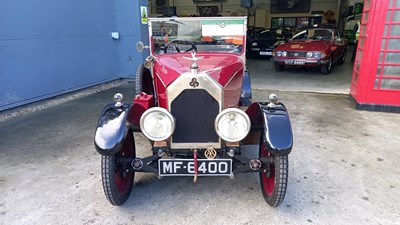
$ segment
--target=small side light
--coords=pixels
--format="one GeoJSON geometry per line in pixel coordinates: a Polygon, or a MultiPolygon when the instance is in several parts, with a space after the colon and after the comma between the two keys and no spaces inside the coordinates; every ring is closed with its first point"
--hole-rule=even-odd
{"type": "Polygon", "coordinates": [[[116,103],[115,102],[115,107],[120,107],[124,104],[122,102],[123,98],[123,95],[120,93],[116,93],[113,98],[116,103]]]}

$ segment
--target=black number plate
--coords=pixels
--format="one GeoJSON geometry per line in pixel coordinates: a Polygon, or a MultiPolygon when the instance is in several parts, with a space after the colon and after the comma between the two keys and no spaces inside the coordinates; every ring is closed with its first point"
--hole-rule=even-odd
{"type": "Polygon", "coordinates": [[[301,60],[287,59],[289,60],[285,60],[285,64],[288,65],[305,65],[305,60],[301,60]]]}
{"type": "MultiPolygon", "coordinates": [[[[194,176],[195,170],[194,163],[194,159],[160,159],[158,163],[159,173],[160,176],[194,176]]],[[[232,173],[232,159],[197,159],[198,171],[198,176],[230,176],[232,173]]]]}

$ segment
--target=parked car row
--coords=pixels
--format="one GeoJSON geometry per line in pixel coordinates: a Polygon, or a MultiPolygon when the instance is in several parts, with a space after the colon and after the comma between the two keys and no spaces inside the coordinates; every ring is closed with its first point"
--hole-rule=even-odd
{"type": "Polygon", "coordinates": [[[248,43],[248,57],[255,56],[271,56],[274,63],[274,67],[276,71],[283,71],[287,66],[304,67],[319,67],[322,74],[330,74],[333,64],[341,65],[344,63],[346,56],[346,52],[348,45],[347,39],[343,38],[338,30],[335,26],[327,24],[320,24],[304,28],[296,32],[296,34],[291,37],[286,29],[276,30],[265,30],[259,31],[250,37],[248,43]]]}
{"type": "Polygon", "coordinates": [[[280,28],[278,29],[261,29],[263,30],[256,29],[252,29],[248,32],[247,49],[248,57],[265,56],[272,56],[272,52],[274,48],[281,44],[288,42],[293,35],[289,29],[285,28],[280,28]]]}

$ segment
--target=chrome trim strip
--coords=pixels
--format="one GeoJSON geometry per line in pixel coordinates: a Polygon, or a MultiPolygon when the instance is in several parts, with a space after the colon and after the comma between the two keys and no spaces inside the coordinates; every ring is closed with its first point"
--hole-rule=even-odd
{"type": "MultiPolygon", "coordinates": [[[[329,60],[305,60],[306,65],[307,63],[312,64],[310,63],[315,64],[325,64],[329,62],[329,60]]],[[[285,62],[285,59],[279,59],[273,58],[273,61],[276,62],[285,62]]],[[[294,64],[289,64],[292,65],[296,65],[294,64]]],[[[300,59],[298,60],[302,60],[304,59],[300,59]]]]}

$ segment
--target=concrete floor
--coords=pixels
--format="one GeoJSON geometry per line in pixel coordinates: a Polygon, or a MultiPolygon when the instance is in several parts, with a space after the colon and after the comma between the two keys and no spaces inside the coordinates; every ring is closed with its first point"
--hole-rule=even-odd
{"type": "Polygon", "coordinates": [[[331,74],[327,75],[321,74],[319,68],[301,68],[291,67],[285,68],[285,70],[281,72],[276,72],[272,61],[268,58],[252,58],[248,60],[247,64],[252,80],[252,89],[259,89],[277,90],[286,91],[295,91],[310,92],[325,93],[348,94],[350,93],[350,84],[352,76],[353,64],[350,60],[353,48],[351,45],[348,49],[345,63],[342,65],[334,65],[331,74]]]}
{"type": "MultiPolygon", "coordinates": [[[[355,110],[349,102],[348,95],[295,92],[307,85],[314,88],[321,86],[324,79],[327,88],[341,82],[338,78],[350,79],[351,74],[341,74],[345,66],[334,68],[332,76],[320,75],[317,71],[310,74],[290,70],[277,74],[270,68],[264,80],[262,63],[269,68],[271,62],[252,59],[249,63],[254,85],[253,97],[255,101],[264,101],[273,90],[285,89],[276,92],[289,109],[294,133],[294,148],[289,157],[290,165],[288,190],[283,204],[277,208],[271,208],[263,201],[257,174],[241,174],[232,180],[228,178],[201,178],[194,184],[191,178],[165,178],[158,180],[154,174],[137,174],[133,191],[125,205],[117,208],[109,204],[103,193],[100,172],[100,157],[94,149],[93,142],[94,130],[101,110],[115,92],[123,92],[128,100],[133,97],[133,83],[124,82],[109,89],[33,112],[0,122],[0,224],[288,224],[400,224],[400,196],[398,192],[400,185],[400,169],[397,165],[400,160],[400,114],[362,111],[355,110]],[[286,91],[283,84],[291,84],[286,91]],[[319,84],[312,84],[314,78],[319,84]],[[283,77],[284,81],[279,81],[278,77],[283,77]]],[[[149,142],[140,134],[136,134],[137,156],[149,156],[149,142]]],[[[257,146],[251,146],[242,150],[248,155],[257,155],[257,146]]]]}

